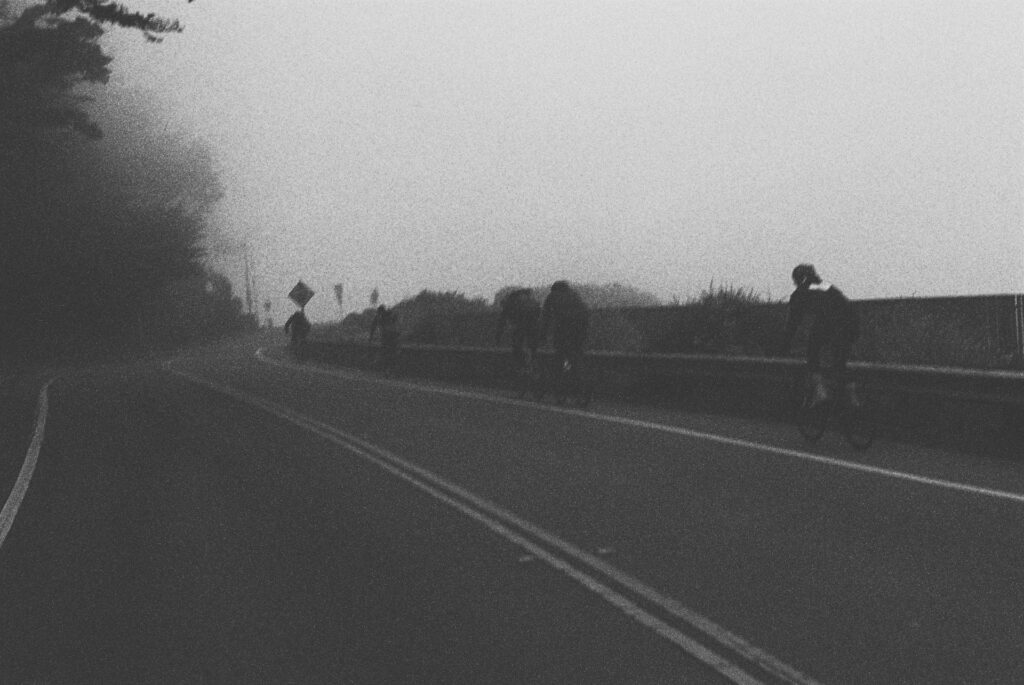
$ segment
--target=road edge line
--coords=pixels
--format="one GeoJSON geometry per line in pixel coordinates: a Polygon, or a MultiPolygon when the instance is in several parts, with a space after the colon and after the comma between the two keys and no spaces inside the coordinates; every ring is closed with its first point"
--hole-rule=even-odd
{"type": "Polygon", "coordinates": [[[0,513],[0,548],[2,548],[30,484],[37,463],[43,440],[45,427],[49,406],[49,389],[52,383],[56,381],[57,376],[47,381],[40,390],[37,404],[35,425],[33,435],[17,479],[0,513]]]}
{"type": "Polygon", "coordinates": [[[410,382],[387,379],[358,378],[352,374],[337,370],[305,366],[271,358],[265,355],[263,347],[254,354],[257,360],[269,365],[350,380],[364,380],[368,382],[389,383],[401,387],[413,388],[423,392],[430,392],[515,406],[529,406],[547,411],[689,437],[824,465],[938,488],[1024,504],[1024,494],[942,479],[824,456],[791,448],[777,446],[686,428],[636,419],[562,407],[543,405],[532,402],[470,391],[433,387],[410,382]]]}

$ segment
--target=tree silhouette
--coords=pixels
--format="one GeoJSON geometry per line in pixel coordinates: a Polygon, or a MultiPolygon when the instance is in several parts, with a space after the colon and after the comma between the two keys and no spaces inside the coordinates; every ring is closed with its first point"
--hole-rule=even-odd
{"type": "MultiPolygon", "coordinates": [[[[8,2],[0,4],[0,211],[5,226],[0,235],[0,315],[6,323],[0,330],[0,355],[46,354],[105,345],[131,346],[150,340],[144,326],[159,329],[153,312],[170,312],[169,297],[186,296],[193,304],[211,298],[230,303],[221,281],[203,271],[201,243],[206,215],[221,192],[206,148],[155,132],[162,127],[139,101],[119,102],[120,115],[133,118],[133,131],[120,143],[100,143],[101,131],[88,112],[89,100],[78,93],[81,85],[106,83],[111,59],[98,44],[105,24],[140,30],[150,39],[181,30],[179,23],[108,2],[54,0],[33,6],[16,15],[8,2]],[[196,287],[180,288],[173,284],[200,280],[202,293],[215,280],[219,287],[197,297],[196,287]]],[[[197,311],[231,312],[231,307],[213,308],[197,305],[197,311]]]]}

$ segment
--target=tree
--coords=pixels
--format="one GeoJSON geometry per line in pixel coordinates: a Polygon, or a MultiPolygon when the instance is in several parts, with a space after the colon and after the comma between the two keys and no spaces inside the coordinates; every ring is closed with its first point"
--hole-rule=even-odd
{"type": "MultiPolygon", "coordinates": [[[[617,283],[597,284],[587,283],[581,284],[573,283],[572,287],[576,290],[587,305],[593,309],[601,309],[647,307],[659,306],[661,302],[656,295],[633,286],[617,283]]],[[[508,293],[525,286],[506,286],[495,292],[494,303],[497,307],[508,293]]],[[[542,302],[549,292],[549,287],[536,287],[531,289],[535,298],[542,302]]]]}
{"type": "Polygon", "coordinates": [[[532,288],[527,288],[526,286],[514,285],[509,286],[504,286],[495,293],[493,300],[493,307],[500,307],[502,303],[508,295],[517,290],[526,289],[531,290],[532,295],[538,302],[542,302],[547,293],[546,289],[540,287],[532,288]]]}
{"type": "Polygon", "coordinates": [[[461,330],[460,320],[489,311],[490,307],[486,301],[480,298],[469,299],[457,291],[442,292],[423,290],[414,297],[399,302],[394,308],[398,315],[401,328],[410,341],[439,344],[457,344],[463,341],[453,336],[461,330]]]}
{"type": "Polygon", "coordinates": [[[0,3],[0,91],[4,94],[0,105],[0,134],[10,134],[10,125],[68,129],[95,139],[101,136],[101,130],[88,116],[82,106],[88,99],[74,92],[78,85],[86,83],[106,83],[110,74],[108,66],[112,59],[103,52],[97,41],[103,33],[102,23],[140,30],[149,41],[159,41],[162,34],[179,32],[183,30],[179,22],[155,15],[135,12],[118,3],[95,0],[50,0],[29,7],[16,16],[10,1],[0,3]]]}
{"type": "Polygon", "coordinates": [[[591,308],[599,309],[649,307],[658,306],[662,303],[656,295],[632,286],[615,282],[608,284],[580,284],[575,286],[580,295],[591,308]]]}
{"type": "Polygon", "coordinates": [[[12,21],[0,13],[0,21],[9,20],[0,29],[0,89],[5,95],[0,101],[0,134],[15,145],[26,142],[32,129],[49,128],[71,130],[92,138],[99,138],[101,133],[82,108],[84,97],[74,94],[74,88],[81,83],[105,83],[109,76],[108,64],[111,58],[104,54],[97,42],[103,30],[93,23],[81,18],[71,21],[44,20],[26,21],[31,10],[27,10],[17,19],[12,21]]]}
{"type": "Polygon", "coordinates": [[[258,325],[256,319],[245,314],[241,299],[234,295],[230,281],[222,275],[210,270],[205,271],[192,277],[171,283],[164,292],[160,304],[162,308],[155,307],[148,310],[153,319],[147,329],[148,334],[164,345],[181,345],[221,336],[243,329],[255,329],[258,325]]]}
{"type": "MultiPolygon", "coordinates": [[[[180,33],[183,29],[178,21],[159,16],[154,13],[143,13],[134,11],[120,3],[100,0],[48,0],[28,8],[22,15],[23,20],[31,22],[54,17],[63,17],[70,13],[78,13],[97,25],[105,23],[142,31],[146,38],[151,41],[159,41],[164,33],[180,33]]],[[[194,0],[186,0],[189,4],[194,0]]]]}
{"type": "Polygon", "coordinates": [[[5,224],[0,240],[0,313],[6,325],[0,329],[0,351],[48,353],[98,342],[141,343],[146,337],[142,328],[149,311],[165,310],[172,284],[203,276],[201,241],[206,214],[221,194],[211,160],[204,147],[154,132],[160,127],[141,101],[120,103],[139,125],[122,141],[100,142],[101,130],[89,114],[89,101],[77,91],[80,86],[107,82],[110,60],[98,43],[105,23],[141,30],[150,40],[182,29],[176,22],[136,12],[111,2],[53,0],[30,7],[15,16],[10,3],[0,3],[0,138],[0,212],[5,224]]]}

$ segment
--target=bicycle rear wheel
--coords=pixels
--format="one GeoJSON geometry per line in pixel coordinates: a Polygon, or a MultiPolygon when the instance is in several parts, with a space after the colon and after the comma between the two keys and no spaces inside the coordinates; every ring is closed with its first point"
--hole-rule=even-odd
{"type": "Polygon", "coordinates": [[[554,381],[553,394],[556,405],[568,406],[585,410],[589,406],[593,396],[593,389],[591,384],[587,381],[568,377],[568,374],[562,374],[554,381]]]}
{"type": "Polygon", "coordinates": [[[877,421],[872,407],[867,404],[860,404],[856,406],[849,406],[844,409],[842,421],[844,437],[850,445],[859,450],[867,449],[873,442],[877,433],[877,421]]]}
{"type": "Polygon", "coordinates": [[[810,442],[815,442],[824,434],[828,420],[829,408],[829,402],[825,401],[811,407],[810,397],[805,397],[797,413],[797,427],[802,436],[810,442]]]}
{"type": "Polygon", "coordinates": [[[582,374],[580,378],[576,379],[574,386],[574,403],[577,408],[584,409],[588,408],[592,400],[594,392],[592,379],[586,374],[582,374]]]}

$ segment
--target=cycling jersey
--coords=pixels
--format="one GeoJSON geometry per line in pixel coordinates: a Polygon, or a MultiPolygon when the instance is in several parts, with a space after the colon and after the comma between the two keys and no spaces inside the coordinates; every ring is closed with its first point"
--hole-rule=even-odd
{"type": "Polygon", "coordinates": [[[788,348],[797,329],[806,318],[811,319],[808,341],[808,365],[813,371],[819,368],[821,350],[828,345],[832,351],[836,370],[843,371],[853,343],[859,335],[859,320],[854,306],[838,288],[827,283],[820,283],[798,288],[790,296],[788,318],[784,348],[788,348]]]}
{"type": "Polygon", "coordinates": [[[291,334],[292,342],[301,342],[306,338],[312,326],[301,309],[293,313],[286,322],[284,326],[284,330],[285,334],[291,334]]]}
{"type": "Polygon", "coordinates": [[[552,336],[552,343],[556,351],[572,359],[582,355],[589,323],[589,310],[578,294],[569,287],[558,290],[552,290],[544,301],[541,328],[541,339],[545,338],[550,329],[552,336]]]}

